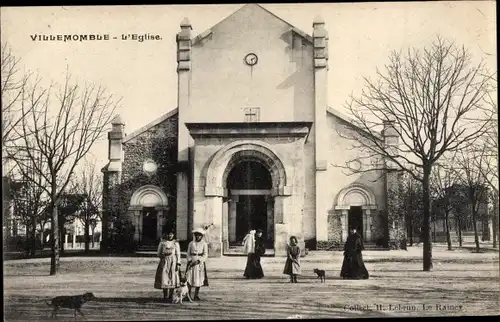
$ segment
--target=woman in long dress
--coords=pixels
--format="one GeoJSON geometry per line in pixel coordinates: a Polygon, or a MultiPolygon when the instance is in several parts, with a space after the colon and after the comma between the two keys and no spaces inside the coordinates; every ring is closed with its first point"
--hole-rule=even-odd
{"type": "Polygon", "coordinates": [[[244,273],[243,275],[248,279],[259,279],[264,276],[262,268],[260,262],[260,258],[264,253],[265,249],[263,243],[262,234],[262,230],[251,230],[244,239],[243,243],[244,245],[244,249],[247,254],[247,261],[244,273]]]}
{"type": "Polygon", "coordinates": [[[300,247],[296,244],[298,244],[298,240],[295,236],[291,236],[290,239],[289,245],[287,245],[287,258],[284,269],[283,273],[289,275],[291,283],[297,283],[297,275],[301,275],[300,258],[300,247]]]}
{"type": "Polygon", "coordinates": [[[158,248],[158,257],[160,258],[155,277],[154,288],[163,290],[163,298],[168,302],[172,302],[173,290],[179,286],[180,277],[179,274],[179,270],[181,263],[180,245],[174,238],[174,233],[169,231],[160,242],[158,248]]]}
{"type": "Polygon", "coordinates": [[[352,229],[350,234],[345,243],[344,248],[344,258],[340,274],[342,278],[347,279],[369,279],[369,274],[364,264],[362,256],[363,244],[361,236],[357,233],[355,229],[352,229]]]}
{"type": "Polygon", "coordinates": [[[208,245],[203,239],[205,232],[202,228],[193,231],[194,240],[189,243],[187,251],[187,256],[186,278],[190,295],[193,286],[195,289],[195,293],[193,299],[199,301],[199,291],[201,286],[208,286],[208,281],[206,267],[206,261],[208,257],[208,245]]]}

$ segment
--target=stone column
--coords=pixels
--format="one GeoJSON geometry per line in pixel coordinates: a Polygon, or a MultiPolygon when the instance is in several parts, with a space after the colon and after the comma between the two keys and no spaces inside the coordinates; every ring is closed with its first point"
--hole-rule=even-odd
{"type": "Polygon", "coordinates": [[[163,218],[163,210],[158,210],[157,213],[157,234],[156,238],[157,240],[161,239],[162,234],[163,218]]]}
{"type": "Polygon", "coordinates": [[[346,239],[347,241],[348,233],[348,210],[346,209],[342,209],[341,212],[341,217],[342,235],[342,242],[345,243],[346,239]]]}
{"type": "Polygon", "coordinates": [[[209,197],[206,202],[207,202],[207,206],[206,210],[209,213],[205,215],[205,219],[209,218],[209,222],[213,223],[215,225],[210,229],[209,236],[210,241],[208,242],[209,252],[209,257],[222,257],[222,197],[218,196],[219,197],[209,197]]]}
{"type": "Polygon", "coordinates": [[[367,242],[371,242],[372,240],[372,218],[371,211],[370,209],[366,209],[364,210],[365,214],[365,220],[364,220],[366,223],[365,234],[364,241],[367,242]]]}
{"type": "Polygon", "coordinates": [[[134,240],[137,244],[140,240],[140,218],[139,218],[141,213],[137,210],[134,211],[133,220],[135,229],[134,236],[134,240]]]}
{"type": "Polygon", "coordinates": [[[269,240],[274,240],[273,232],[274,228],[274,222],[273,207],[274,201],[272,197],[267,195],[266,199],[267,207],[267,236],[264,236],[269,240]]]}
{"type": "Polygon", "coordinates": [[[140,211],[139,214],[138,218],[139,220],[139,225],[138,223],[139,231],[139,242],[142,241],[143,229],[143,219],[144,215],[142,211],[140,211]]]}
{"type": "Polygon", "coordinates": [[[66,233],[64,236],[64,244],[65,248],[67,248],[68,240],[68,236],[66,233]]]}
{"type": "Polygon", "coordinates": [[[229,233],[228,235],[229,223],[228,221],[229,217],[229,212],[228,214],[229,208],[228,201],[224,201],[222,205],[222,242],[223,252],[228,250],[229,248],[229,233]]]}
{"type": "Polygon", "coordinates": [[[72,248],[75,248],[76,242],[76,229],[73,230],[72,239],[72,248]]]}
{"type": "Polygon", "coordinates": [[[229,241],[234,242],[236,241],[236,220],[237,202],[238,201],[234,200],[235,196],[233,196],[231,201],[227,202],[229,203],[228,208],[229,213],[228,216],[228,229],[229,241]]]}

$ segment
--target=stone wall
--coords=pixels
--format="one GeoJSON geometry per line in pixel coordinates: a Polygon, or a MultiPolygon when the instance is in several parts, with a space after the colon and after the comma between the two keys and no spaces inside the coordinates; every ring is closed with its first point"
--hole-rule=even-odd
{"type": "Polygon", "coordinates": [[[177,143],[177,126],[178,122],[177,113],[169,118],[162,122],[129,139],[125,138],[123,146],[124,154],[124,159],[122,167],[121,181],[116,189],[116,195],[112,203],[115,211],[123,222],[132,222],[131,214],[128,210],[133,193],[142,186],[147,185],[154,185],[159,187],[164,192],[168,199],[169,209],[165,214],[167,215],[167,223],[175,230],[176,218],[175,206],[176,197],[177,143]],[[144,161],[149,159],[152,160],[157,164],[157,171],[153,174],[146,174],[143,170],[144,161]]]}
{"type": "Polygon", "coordinates": [[[399,196],[401,195],[401,174],[397,172],[388,172],[386,176],[387,184],[387,214],[388,236],[388,247],[392,249],[406,249],[406,227],[404,217],[401,212],[401,204],[399,196]]]}
{"type": "Polygon", "coordinates": [[[342,246],[342,236],[341,215],[334,213],[330,213],[328,216],[328,242],[324,242],[320,245],[318,242],[318,249],[329,249],[329,248],[342,246]]]}

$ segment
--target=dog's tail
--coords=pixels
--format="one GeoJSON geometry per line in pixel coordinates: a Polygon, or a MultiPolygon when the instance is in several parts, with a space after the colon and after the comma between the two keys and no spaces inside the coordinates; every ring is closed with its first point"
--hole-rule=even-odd
{"type": "Polygon", "coordinates": [[[46,301],[45,299],[44,302],[50,307],[53,305],[51,303],[46,301]]]}

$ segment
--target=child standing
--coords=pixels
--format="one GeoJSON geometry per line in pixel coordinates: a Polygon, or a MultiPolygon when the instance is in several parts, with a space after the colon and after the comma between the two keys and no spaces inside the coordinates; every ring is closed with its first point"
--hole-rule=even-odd
{"type": "Polygon", "coordinates": [[[291,236],[289,245],[287,247],[287,258],[284,269],[283,273],[289,275],[290,275],[290,283],[297,283],[297,275],[301,275],[300,260],[300,247],[296,244],[298,244],[298,240],[295,236],[291,236]]]}

